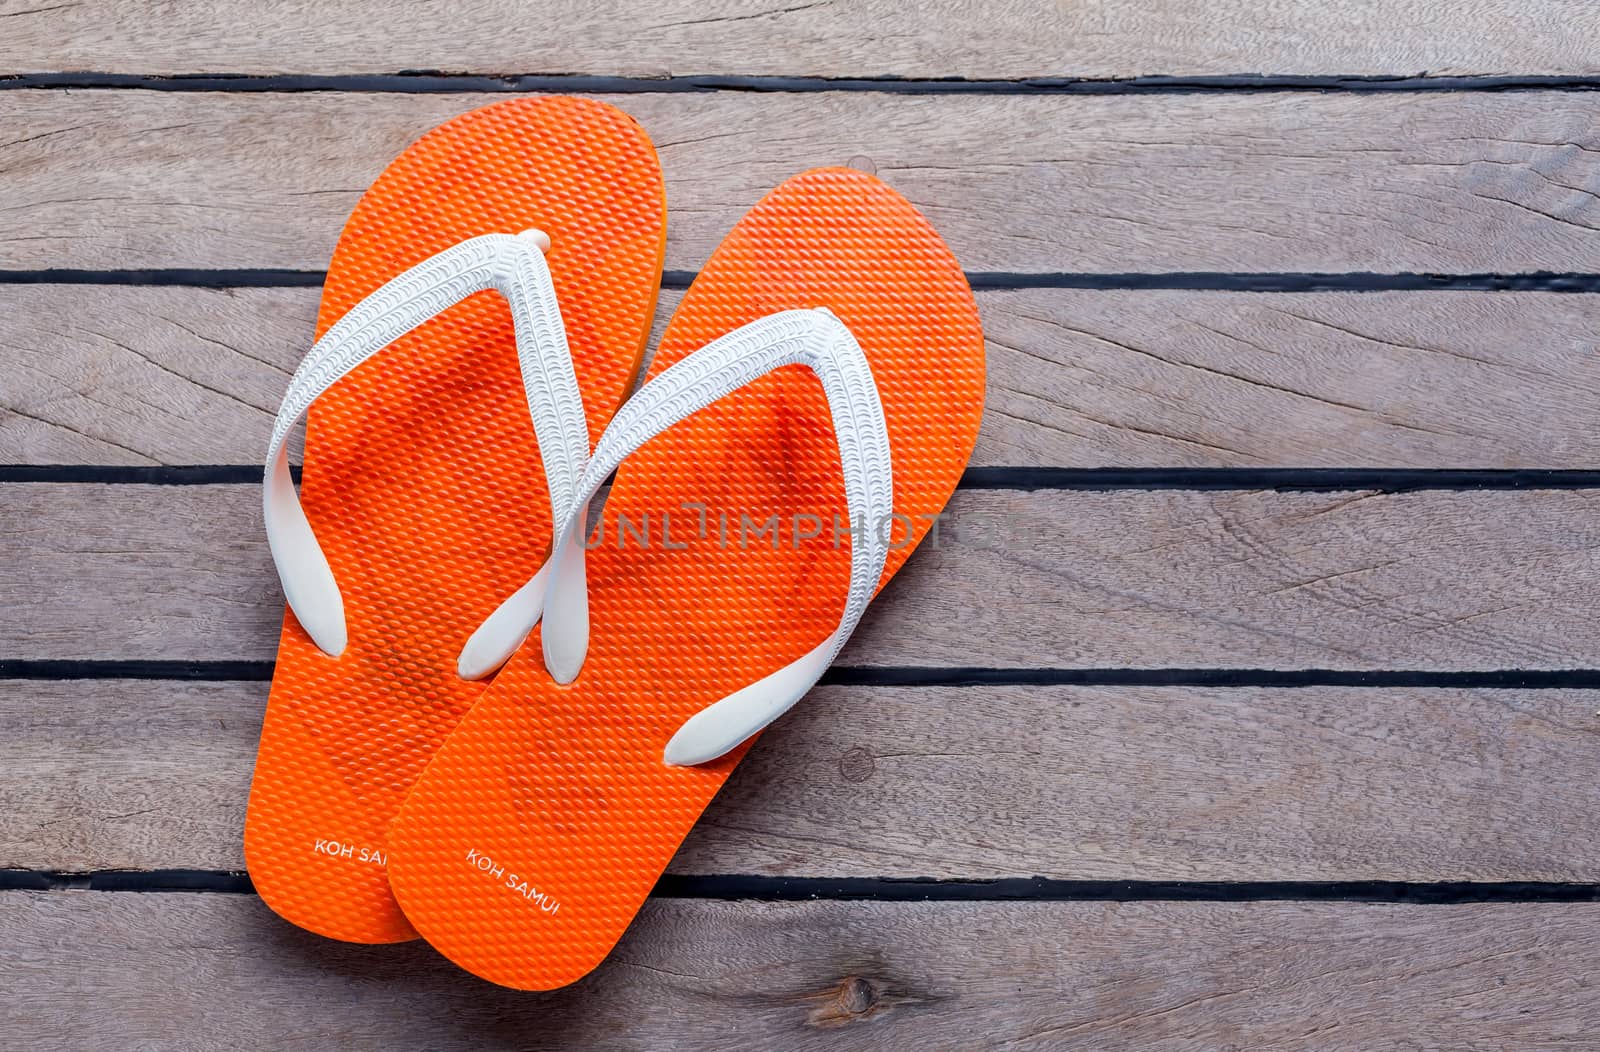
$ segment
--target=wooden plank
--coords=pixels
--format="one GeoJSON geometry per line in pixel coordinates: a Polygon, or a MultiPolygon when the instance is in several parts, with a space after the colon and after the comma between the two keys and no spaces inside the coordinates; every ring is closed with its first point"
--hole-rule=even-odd
{"type": "MultiPolygon", "coordinates": [[[[1539,293],[1361,293],[1253,294],[1177,291],[1121,292],[1037,289],[978,294],[989,338],[989,406],[973,462],[980,466],[1425,467],[1586,468],[1600,461],[1600,360],[1600,298],[1539,293]]],[[[208,289],[0,284],[0,355],[11,381],[0,395],[0,461],[12,463],[123,464],[253,463],[262,455],[280,394],[313,331],[317,289],[208,289]]],[[[664,291],[656,325],[663,326],[682,293],[664,291]]]]}
{"type": "Polygon", "coordinates": [[[251,463],[262,458],[290,374],[310,345],[320,289],[250,289],[144,288],[124,286],[0,286],[0,356],[11,379],[0,401],[0,456],[8,463],[146,464],[251,463]]]}
{"type": "MultiPolygon", "coordinates": [[[[1597,667],[1600,663],[1600,619],[1593,614],[1600,576],[1594,555],[1594,491],[1349,493],[968,491],[958,492],[939,531],[877,601],[841,659],[845,664],[903,666],[1380,668],[1464,669],[1597,667]]],[[[259,524],[259,489],[253,485],[143,486],[13,483],[0,490],[0,656],[38,659],[268,660],[274,656],[283,607],[259,524]]]]}
{"type": "MultiPolygon", "coordinates": [[[[1518,93],[1404,95],[1207,94],[1107,97],[899,96],[868,93],[620,95],[610,99],[639,118],[660,146],[672,214],[668,267],[695,269],[740,216],[768,189],[805,167],[850,162],[871,168],[924,209],[968,269],[1010,271],[1600,271],[1600,152],[1593,134],[1600,101],[1593,93],[1518,93]]],[[[0,120],[0,162],[8,192],[0,217],[0,268],[280,267],[321,269],[358,194],[406,144],[443,119],[504,95],[282,94],[21,91],[8,94],[0,120]]]]}
{"type": "MultiPolygon", "coordinates": [[[[982,688],[822,687],[766,735],[708,811],[670,869],[677,874],[756,873],[773,876],[1201,880],[1600,881],[1600,754],[1592,746],[1600,694],[1592,691],[986,687],[982,688]]],[[[174,868],[242,870],[242,821],[267,684],[100,681],[9,683],[7,733],[0,741],[0,868],[77,872],[174,868]]]]}
{"type": "Polygon", "coordinates": [[[0,1025],[17,1048],[256,1047],[266,1034],[280,1047],[480,1049],[490,1045],[522,1048],[750,1050],[988,1048],[1362,1050],[1393,1046],[1399,1033],[1411,1048],[1486,1049],[1585,1047],[1600,1021],[1590,977],[1600,965],[1600,905],[1481,904],[1456,906],[1265,903],[795,903],[653,901],[600,970],[566,990],[537,996],[494,987],[458,970],[420,943],[368,948],[326,940],[284,924],[252,896],[13,892],[0,895],[0,938],[7,947],[7,996],[0,1003],[0,1025]]]}
{"type": "Polygon", "coordinates": [[[892,1],[781,5],[750,0],[657,0],[646,11],[630,5],[559,0],[540,6],[536,27],[514,0],[469,0],[442,10],[425,3],[395,4],[369,0],[315,8],[225,0],[203,5],[173,5],[153,0],[98,0],[53,6],[10,0],[0,7],[8,32],[0,47],[0,72],[95,70],[157,74],[196,72],[350,74],[421,70],[657,76],[667,74],[757,74],[828,77],[1123,77],[1160,74],[1582,74],[1600,70],[1600,22],[1589,8],[1553,0],[1484,0],[1454,7],[1442,25],[1436,6],[1423,0],[1396,0],[1377,12],[1299,0],[1279,0],[1267,8],[1240,0],[1207,3],[1203,8],[1171,2],[1137,4],[1069,3],[1041,0],[925,5],[912,12],[892,1]]]}

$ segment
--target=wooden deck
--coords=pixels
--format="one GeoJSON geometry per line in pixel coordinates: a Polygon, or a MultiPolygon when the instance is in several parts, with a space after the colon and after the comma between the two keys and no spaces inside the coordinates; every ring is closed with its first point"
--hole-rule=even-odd
{"type": "Polygon", "coordinates": [[[1600,1049],[1600,8],[1551,0],[1209,3],[1018,0],[904,6],[887,0],[347,3],[0,0],[0,315],[0,1048],[1163,1049],[1600,1049]],[[326,258],[358,194],[407,142],[443,119],[514,91],[596,94],[639,116],[661,150],[672,214],[661,322],[723,232],[774,183],[818,163],[870,167],[927,211],[972,274],[989,339],[990,385],[982,436],[940,550],[920,552],[876,606],[827,683],[763,739],[689,840],[617,954],[587,981],[552,995],[515,994],[471,979],[422,946],[352,948],[289,928],[248,892],[239,833],[282,606],[259,523],[258,463],[287,374],[307,346],[326,258]]]}

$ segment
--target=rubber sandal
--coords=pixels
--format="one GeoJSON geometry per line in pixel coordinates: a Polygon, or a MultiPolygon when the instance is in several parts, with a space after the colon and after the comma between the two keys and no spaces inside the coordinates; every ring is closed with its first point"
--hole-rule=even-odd
{"type": "Polygon", "coordinates": [[[554,97],[510,100],[467,113],[433,130],[402,153],[363,196],[341,235],[324,287],[315,346],[291,381],[269,450],[264,506],[268,535],[288,603],[246,819],[244,854],[255,887],[271,908],[300,927],[354,943],[396,942],[417,935],[394,903],[385,874],[387,827],[426,762],[487,686],[458,675],[460,645],[503,596],[505,587],[538,571],[551,541],[551,522],[565,520],[592,441],[625,396],[640,363],[659,286],[665,235],[664,193],[655,151],[641,128],[621,110],[591,100],[554,97]],[[297,500],[284,453],[295,421],[309,409],[304,476],[297,500]]]}
{"type": "MultiPolygon", "coordinates": [[[[591,551],[572,541],[582,509],[565,525],[536,639],[517,651],[424,773],[391,829],[390,884],[411,922],[444,955],[483,978],[521,989],[553,989],[582,977],[610,952],[693,824],[749,746],[737,743],[774,718],[822,673],[874,592],[928,533],[960,477],[979,430],[984,388],[983,341],[972,293],[951,253],[912,205],[870,176],[843,168],[803,173],[776,189],[739,223],[688,291],[659,347],[646,383],[602,436],[579,491],[580,503],[620,461],[591,551]],[[884,544],[876,538],[884,508],[893,509],[884,544]]],[[[483,629],[494,639],[515,639],[519,626],[500,625],[505,608],[483,629]]]]}

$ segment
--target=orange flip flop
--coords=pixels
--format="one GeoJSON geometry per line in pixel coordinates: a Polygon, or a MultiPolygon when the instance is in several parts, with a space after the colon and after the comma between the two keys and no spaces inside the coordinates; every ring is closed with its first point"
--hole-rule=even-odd
{"type": "Polygon", "coordinates": [[[424,765],[486,687],[457,675],[461,643],[504,596],[505,586],[539,570],[551,540],[552,508],[559,521],[594,440],[629,390],[648,336],[664,252],[665,208],[661,173],[652,145],[637,123],[616,108],[582,98],[513,99],[470,112],[427,133],[389,166],[362,198],[342,233],[327,276],[314,346],[291,382],[269,453],[264,505],[268,534],[288,603],[246,819],[245,858],[255,886],[270,907],[297,925],[334,938],[369,944],[416,937],[391,895],[385,872],[389,824],[424,765]],[[297,500],[284,453],[293,424],[309,409],[304,478],[297,500]]]}
{"type": "Polygon", "coordinates": [[[771,193],[737,225],[685,296],[652,363],[650,378],[602,436],[579,492],[580,503],[621,462],[589,551],[580,555],[581,512],[561,527],[538,640],[517,652],[422,775],[390,831],[390,879],[398,901],[422,936],[455,962],[496,984],[547,990],[575,981],[601,961],[623,933],[682,840],[743,755],[741,741],[782,712],[826,668],[869,599],[927,533],[959,480],[978,433],[984,390],[984,348],[977,311],[961,269],[936,233],[908,202],[868,174],[826,168],[798,175],[771,193]]]}

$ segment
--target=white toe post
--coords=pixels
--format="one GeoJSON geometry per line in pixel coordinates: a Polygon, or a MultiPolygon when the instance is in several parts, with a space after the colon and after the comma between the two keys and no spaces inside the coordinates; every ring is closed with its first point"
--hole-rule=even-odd
{"type": "MultiPolygon", "coordinates": [[[[862,349],[844,324],[827,310],[794,310],[771,315],[726,335],[685,357],[645,385],[620,409],[601,438],[579,484],[573,513],[559,527],[551,559],[554,565],[544,603],[543,649],[547,669],[558,682],[570,683],[580,671],[590,637],[582,545],[588,502],[627,456],[671,426],[769,372],[789,364],[804,364],[816,374],[826,393],[840,452],[852,538],[850,582],[839,627],[808,654],[699,712],[678,731],[665,748],[664,761],[677,766],[704,763],[724,755],[793,706],[820,678],[858,623],[879,582],[888,554],[887,524],[893,511],[893,481],[888,435],[878,391],[862,349]]],[[[514,626],[526,636],[534,622],[514,626]]]]}
{"type": "MultiPolygon", "coordinates": [[[[348,642],[343,600],[331,569],[298,498],[288,469],[286,447],[290,434],[314,401],[359,365],[429,319],[474,294],[491,289],[501,292],[510,306],[522,376],[536,437],[545,466],[555,522],[567,516],[588,455],[588,430],[572,360],[544,252],[550,248],[549,236],[531,229],[521,235],[493,234],[468,239],[400,274],[357,304],[320,338],[295,371],[278,413],[266,459],[263,506],[268,541],[289,607],[313,641],[324,653],[337,658],[348,642]]],[[[470,655],[464,652],[460,664],[476,671],[493,656],[481,646],[470,655]]]]}

